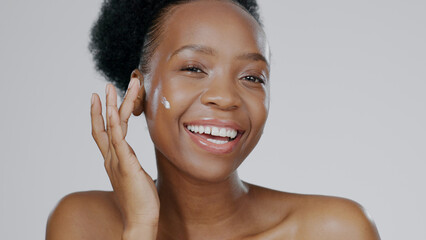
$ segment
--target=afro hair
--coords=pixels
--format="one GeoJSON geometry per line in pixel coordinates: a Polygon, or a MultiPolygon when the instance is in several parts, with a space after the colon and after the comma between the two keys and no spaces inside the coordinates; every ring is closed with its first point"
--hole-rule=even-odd
{"type": "MultiPolygon", "coordinates": [[[[161,15],[161,11],[168,7],[192,1],[190,0],[105,0],[101,8],[99,16],[92,28],[89,49],[92,54],[97,70],[102,74],[120,90],[120,94],[123,95],[127,88],[130,78],[131,72],[139,67],[142,55],[144,53],[143,48],[147,35],[150,31],[151,26],[157,19],[161,15]]],[[[254,17],[257,22],[261,24],[258,11],[258,6],[255,0],[228,0],[237,4],[254,17]]]]}

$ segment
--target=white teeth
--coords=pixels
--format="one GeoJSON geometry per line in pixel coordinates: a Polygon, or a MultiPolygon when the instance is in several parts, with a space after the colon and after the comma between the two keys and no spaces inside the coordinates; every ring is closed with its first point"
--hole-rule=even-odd
{"type": "Polygon", "coordinates": [[[238,134],[237,130],[226,128],[222,128],[211,126],[204,126],[192,125],[188,125],[187,128],[189,130],[192,132],[197,133],[204,134],[208,134],[213,136],[228,137],[232,139],[234,139],[237,135],[238,134]]]}
{"type": "Polygon", "coordinates": [[[206,126],[204,130],[205,135],[206,134],[210,134],[211,132],[211,128],[207,126],[206,126]]]}
{"type": "Polygon", "coordinates": [[[223,144],[228,143],[228,141],[224,141],[212,139],[207,139],[207,141],[217,144],[223,144]]]}
{"type": "Polygon", "coordinates": [[[237,135],[238,134],[236,130],[231,130],[230,138],[231,137],[233,140],[237,135]]]}
{"type": "Polygon", "coordinates": [[[219,129],[216,127],[212,127],[211,135],[215,136],[219,136],[219,129]]]}

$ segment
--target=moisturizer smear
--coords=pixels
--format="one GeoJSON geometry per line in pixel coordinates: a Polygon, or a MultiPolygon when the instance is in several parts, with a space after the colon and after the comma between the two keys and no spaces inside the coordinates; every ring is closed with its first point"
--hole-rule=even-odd
{"type": "Polygon", "coordinates": [[[161,103],[163,104],[166,109],[170,109],[170,104],[165,97],[162,97],[161,103]]]}

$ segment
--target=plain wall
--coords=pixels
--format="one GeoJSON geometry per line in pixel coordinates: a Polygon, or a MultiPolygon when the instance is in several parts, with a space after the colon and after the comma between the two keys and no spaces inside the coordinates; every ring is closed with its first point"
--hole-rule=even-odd
{"type": "MultiPolygon", "coordinates": [[[[257,147],[240,168],[240,177],[249,182],[284,191],[342,196],[360,202],[376,221],[382,239],[392,240],[409,239],[426,239],[426,146],[426,2],[420,0],[294,1],[259,0],[265,27],[272,50],[271,109],[264,135],[257,147]]],[[[0,112],[0,185],[0,239],[43,239],[48,215],[62,196],[75,191],[112,189],[103,167],[103,160],[91,136],[89,111],[91,92],[97,92],[104,96],[105,81],[94,69],[87,47],[90,28],[98,13],[101,0],[49,1],[1,0],[0,5],[0,112]]],[[[143,118],[132,117],[128,140],[135,149],[144,168],[156,178],[153,147],[143,118]]]]}

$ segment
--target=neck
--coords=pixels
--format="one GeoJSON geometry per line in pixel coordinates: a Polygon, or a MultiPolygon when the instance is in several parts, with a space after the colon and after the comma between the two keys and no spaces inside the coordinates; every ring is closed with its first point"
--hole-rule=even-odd
{"type": "Polygon", "coordinates": [[[158,177],[156,184],[160,200],[160,226],[167,226],[169,232],[175,232],[170,229],[171,225],[176,230],[186,229],[188,235],[195,231],[201,233],[204,226],[211,231],[213,228],[220,229],[231,225],[234,221],[240,221],[242,210],[247,201],[248,191],[248,187],[240,180],[236,171],[227,178],[222,181],[214,182],[200,181],[182,172],[171,164],[168,160],[157,155],[158,177]]]}

